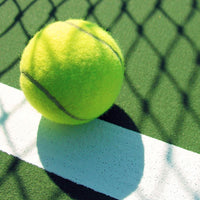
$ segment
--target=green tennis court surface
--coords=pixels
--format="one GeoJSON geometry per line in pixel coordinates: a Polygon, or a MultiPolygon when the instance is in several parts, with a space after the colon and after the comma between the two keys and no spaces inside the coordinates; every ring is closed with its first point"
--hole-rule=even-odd
{"type": "MultiPolygon", "coordinates": [[[[125,58],[126,68],[124,83],[121,92],[112,109],[100,118],[126,128],[180,147],[193,152],[200,153],[200,30],[200,2],[196,0],[177,0],[173,1],[167,0],[123,0],[104,0],[100,1],[88,0],[80,0],[57,1],[50,0],[40,1],[2,0],[0,4],[0,82],[15,88],[19,89],[19,63],[21,54],[28,41],[39,29],[47,24],[57,20],[65,20],[69,18],[83,18],[95,22],[109,31],[116,40],[121,48],[125,58]]],[[[69,194],[76,199],[80,199],[86,194],[86,198],[96,199],[107,198],[106,196],[75,186],[69,181],[54,177],[44,170],[40,169],[1,152],[0,171],[0,199],[67,199],[69,194]]],[[[3,126],[4,117],[1,111],[0,120],[0,126],[3,126]]],[[[194,195],[195,200],[200,198],[194,195]]]]}

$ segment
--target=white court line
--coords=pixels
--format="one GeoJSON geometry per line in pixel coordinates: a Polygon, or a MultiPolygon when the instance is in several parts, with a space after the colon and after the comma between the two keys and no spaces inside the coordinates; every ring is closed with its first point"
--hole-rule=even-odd
{"type": "Polygon", "coordinates": [[[151,200],[178,200],[182,199],[187,200],[200,200],[200,155],[135,132],[126,129],[98,119],[84,125],[76,126],[68,126],[55,124],[45,119],[32,108],[26,101],[22,92],[18,90],[0,83],[0,150],[17,157],[25,161],[77,183],[118,199],[151,200]]]}

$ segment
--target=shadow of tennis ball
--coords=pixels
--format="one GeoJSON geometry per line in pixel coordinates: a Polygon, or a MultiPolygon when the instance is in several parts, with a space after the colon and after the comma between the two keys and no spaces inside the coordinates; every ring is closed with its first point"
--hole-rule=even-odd
{"type": "Polygon", "coordinates": [[[128,129],[138,132],[139,132],[139,130],[130,117],[125,113],[123,109],[122,109],[118,106],[117,105],[113,105],[108,111],[98,118],[108,122],[112,123],[125,128],[128,129]]]}
{"type": "MultiPolygon", "coordinates": [[[[143,175],[144,163],[144,149],[140,134],[134,132],[108,122],[98,119],[86,124],[75,126],[60,125],[52,122],[44,118],[42,118],[39,126],[37,140],[38,154],[39,152],[40,159],[45,169],[49,172],[49,177],[65,192],[69,194],[72,198],[79,199],[106,199],[104,194],[111,196],[117,199],[123,199],[135,191],[143,175]],[[93,189],[84,190],[82,186],[79,186],[74,183],[93,189]],[[98,191],[99,193],[92,192],[93,190],[98,191]]],[[[104,116],[104,120],[114,113],[119,115],[121,119],[128,119],[128,116],[119,108],[116,105],[113,112],[112,110],[104,116]]],[[[129,119],[129,129],[131,126],[129,117],[129,119]]],[[[132,127],[135,127],[134,123],[132,123],[132,127]]],[[[123,122],[118,121],[118,124],[123,122]]]]}

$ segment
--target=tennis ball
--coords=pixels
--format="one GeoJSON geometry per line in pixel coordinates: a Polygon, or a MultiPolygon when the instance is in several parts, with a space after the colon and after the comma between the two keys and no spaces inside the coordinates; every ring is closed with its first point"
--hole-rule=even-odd
{"type": "Polygon", "coordinates": [[[123,56],[118,46],[111,35],[97,25],[88,21],[77,19],[72,19],[65,21],[60,21],[50,24],[35,34],[26,47],[23,52],[20,64],[20,86],[31,105],[45,117],[55,122],[65,124],[79,124],[88,122],[98,117],[108,110],[112,106],[120,91],[122,85],[124,73],[124,65],[123,56]]]}

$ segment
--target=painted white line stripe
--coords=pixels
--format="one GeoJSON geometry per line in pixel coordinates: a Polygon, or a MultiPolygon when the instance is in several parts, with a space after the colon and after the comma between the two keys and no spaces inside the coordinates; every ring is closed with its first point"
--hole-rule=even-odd
{"type": "Polygon", "coordinates": [[[163,142],[120,127],[97,119],[90,123],[79,126],[66,126],[53,123],[41,117],[25,100],[23,93],[20,91],[0,83],[0,150],[18,157],[27,162],[66,178],[90,188],[118,199],[150,200],[164,200],[173,199],[200,200],[200,155],[163,142]]]}

